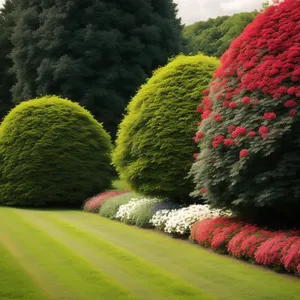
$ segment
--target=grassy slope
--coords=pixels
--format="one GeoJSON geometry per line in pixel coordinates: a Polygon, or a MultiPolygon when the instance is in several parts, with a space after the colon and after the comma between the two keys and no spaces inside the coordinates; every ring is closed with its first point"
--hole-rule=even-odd
{"type": "MultiPolygon", "coordinates": [[[[10,276],[9,271],[4,284],[0,285],[0,299],[30,299],[35,300],[58,299],[74,300],[85,299],[143,299],[148,300],[175,299],[218,299],[231,300],[264,299],[285,300],[300,299],[300,282],[296,279],[284,277],[267,270],[259,268],[225,257],[220,256],[197,247],[153,232],[127,226],[123,224],[103,219],[98,216],[79,212],[64,211],[58,212],[43,212],[0,208],[0,216],[1,228],[6,228],[5,233],[0,231],[0,241],[7,249],[0,257],[0,265],[8,261],[12,265],[12,270],[17,269],[14,281],[10,276]],[[3,296],[3,290],[13,290],[16,281],[25,285],[23,294],[28,294],[28,298],[8,297],[3,296]],[[19,259],[22,268],[25,272],[21,272],[14,259],[19,259]],[[45,293],[41,298],[38,293],[45,293]]],[[[3,275],[0,270],[1,280],[3,275]]],[[[0,254],[3,250],[0,246],[0,254]]]]}

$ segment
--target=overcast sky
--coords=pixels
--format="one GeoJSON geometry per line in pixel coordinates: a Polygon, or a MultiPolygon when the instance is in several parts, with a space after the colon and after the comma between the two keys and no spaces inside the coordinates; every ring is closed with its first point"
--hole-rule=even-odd
{"type": "Polygon", "coordinates": [[[179,15],[182,19],[183,23],[190,24],[200,20],[205,20],[211,17],[215,17],[225,15],[231,15],[235,13],[241,12],[252,11],[261,8],[263,0],[174,0],[178,5],[179,15]]]}
{"type": "MultiPolygon", "coordinates": [[[[261,8],[263,0],[173,0],[178,4],[179,14],[185,24],[190,24],[200,20],[205,20],[211,17],[215,17],[223,15],[229,15],[240,12],[252,11],[255,9],[261,8]]],[[[5,0],[0,0],[0,4],[3,4],[5,0]]]]}

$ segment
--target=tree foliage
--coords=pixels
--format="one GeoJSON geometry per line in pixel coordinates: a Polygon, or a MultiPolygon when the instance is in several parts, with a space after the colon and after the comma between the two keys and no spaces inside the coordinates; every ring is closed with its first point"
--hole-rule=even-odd
{"type": "Polygon", "coordinates": [[[16,5],[16,0],[6,0],[4,4],[0,9],[0,67],[1,65],[0,72],[0,118],[2,119],[13,105],[12,102],[11,89],[15,82],[15,78],[11,71],[12,65],[12,61],[10,55],[12,48],[11,38],[15,22],[13,13],[16,5]]]}
{"type": "Polygon", "coordinates": [[[224,16],[218,17],[214,19],[211,18],[206,21],[201,21],[185,27],[183,31],[183,36],[187,43],[186,50],[189,54],[190,53],[196,54],[200,52],[205,54],[211,56],[221,57],[229,47],[231,42],[238,36],[242,33],[245,27],[254,19],[257,14],[257,10],[253,12],[248,12],[236,14],[232,16],[224,16]]]}
{"type": "Polygon", "coordinates": [[[159,69],[154,73],[152,78],[143,86],[132,100],[128,107],[128,112],[120,127],[116,144],[116,149],[113,155],[113,163],[123,179],[128,182],[133,190],[148,196],[169,198],[173,201],[188,201],[188,196],[192,186],[191,181],[186,178],[193,161],[193,154],[197,149],[192,139],[197,124],[197,114],[195,110],[199,100],[202,96],[202,91],[208,86],[214,70],[218,67],[218,60],[201,55],[190,57],[180,55],[166,66],[159,69]]]}
{"type": "Polygon", "coordinates": [[[194,164],[192,171],[196,185],[195,195],[203,194],[209,203],[219,207],[232,209],[241,214],[262,220],[271,219],[276,222],[297,221],[300,207],[300,117],[299,112],[300,90],[300,45],[299,41],[300,23],[300,1],[286,0],[278,5],[271,6],[263,13],[259,15],[231,45],[230,49],[221,57],[221,65],[214,76],[209,95],[203,100],[201,105],[203,122],[197,134],[198,138],[201,142],[202,150],[198,161],[194,164]]]}
{"type": "Polygon", "coordinates": [[[89,0],[85,1],[77,0],[64,1],[58,0],[20,0],[18,10],[19,15],[13,37],[14,48],[13,52],[14,70],[17,78],[17,82],[13,89],[14,101],[18,102],[41,95],[54,94],[69,98],[80,103],[90,110],[96,118],[104,123],[105,128],[114,135],[125,107],[135,92],[156,67],[167,62],[168,57],[178,53],[182,45],[180,20],[176,16],[177,10],[173,0],[137,0],[123,1],[117,0],[111,1],[89,0]]]}
{"type": "Polygon", "coordinates": [[[0,204],[11,206],[29,206],[33,207],[56,206],[80,206],[84,200],[110,187],[111,183],[111,171],[110,160],[111,144],[109,135],[104,130],[102,125],[95,120],[90,113],[76,103],[53,96],[23,102],[13,109],[5,118],[0,128],[0,204]]]}

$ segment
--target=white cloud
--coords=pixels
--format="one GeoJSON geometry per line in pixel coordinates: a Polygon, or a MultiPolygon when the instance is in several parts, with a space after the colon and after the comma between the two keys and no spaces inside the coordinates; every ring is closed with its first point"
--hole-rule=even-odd
{"type": "Polygon", "coordinates": [[[174,2],[178,4],[179,15],[182,19],[184,23],[189,24],[201,20],[207,20],[208,18],[212,18],[223,15],[231,15],[235,13],[241,12],[252,11],[256,9],[261,9],[263,0],[174,0],[174,2]]]}

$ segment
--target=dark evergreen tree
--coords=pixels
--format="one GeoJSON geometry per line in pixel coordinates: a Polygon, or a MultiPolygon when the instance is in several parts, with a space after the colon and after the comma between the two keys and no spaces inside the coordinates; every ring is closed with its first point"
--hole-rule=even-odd
{"type": "Polygon", "coordinates": [[[180,20],[176,16],[176,7],[172,0],[85,0],[41,0],[37,1],[29,0],[19,0],[27,4],[21,7],[21,16],[14,33],[14,43],[17,48],[14,52],[14,70],[17,75],[18,81],[14,89],[14,100],[18,102],[25,99],[48,94],[56,94],[79,102],[92,112],[98,120],[103,122],[106,129],[114,136],[126,105],[139,87],[151,74],[152,70],[161,65],[166,63],[168,58],[181,50],[181,27],[180,20]]]}
{"type": "Polygon", "coordinates": [[[12,102],[11,89],[15,82],[15,76],[11,73],[12,61],[10,55],[12,48],[11,37],[14,25],[14,17],[13,15],[15,7],[15,0],[6,0],[3,6],[0,10],[0,67],[1,65],[0,72],[0,116],[1,120],[12,106],[12,102]]]}
{"type": "Polygon", "coordinates": [[[16,18],[16,22],[12,36],[12,43],[13,47],[11,55],[13,62],[13,66],[12,70],[16,78],[16,83],[12,90],[13,100],[16,104],[22,100],[27,100],[36,96],[36,85],[37,69],[42,56],[41,50],[38,46],[38,41],[39,17],[41,12],[40,3],[42,1],[36,0],[17,0],[17,5],[15,10],[16,18]]]}

